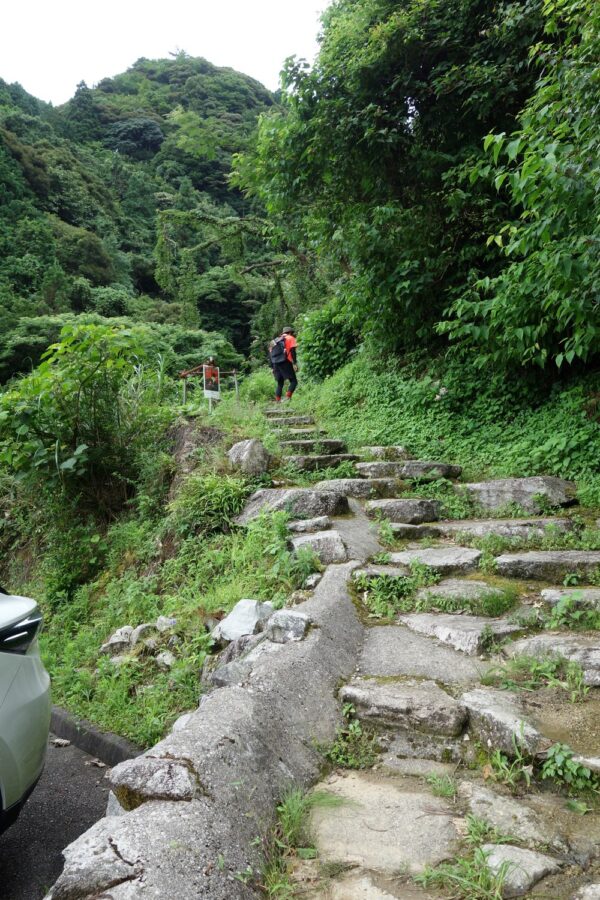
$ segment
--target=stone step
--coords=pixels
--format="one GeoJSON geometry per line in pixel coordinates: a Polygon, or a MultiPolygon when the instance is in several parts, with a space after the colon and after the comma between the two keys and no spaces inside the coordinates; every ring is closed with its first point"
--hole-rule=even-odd
{"type": "MultiPolygon", "coordinates": [[[[311,809],[309,828],[314,840],[321,866],[344,864],[348,868],[366,869],[375,876],[397,877],[398,873],[414,875],[455,855],[459,849],[459,835],[454,822],[456,811],[447,801],[432,796],[430,792],[420,786],[408,786],[402,777],[385,775],[374,772],[349,772],[342,775],[335,774],[316,786],[318,791],[332,794],[339,801],[326,804],[315,804],[311,809]]],[[[346,893],[336,895],[345,900],[358,896],[371,897],[379,895],[346,893]]],[[[406,896],[395,891],[395,896],[406,896]]]]}
{"type": "Polygon", "coordinates": [[[467,615],[423,613],[400,616],[399,621],[414,631],[434,638],[468,655],[479,655],[489,649],[488,642],[491,636],[496,639],[501,639],[520,630],[520,626],[511,623],[506,619],[467,615]]]}
{"type": "Polygon", "coordinates": [[[397,566],[369,564],[353,571],[352,577],[354,581],[361,577],[372,578],[381,577],[394,578],[405,577],[410,574],[409,568],[405,566],[397,566]]]}
{"type": "Polygon", "coordinates": [[[426,538],[436,538],[441,536],[440,532],[436,525],[425,524],[423,525],[413,525],[404,523],[390,522],[390,527],[395,537],[401,539],[417,541],[426,538]]]}
{"type": "Polygon", "coordinates": [[[400,677],[404,676],[430,679],[442,684],[468,684],[479,681],[482,675],[489,667],[489,663],[473,659],[445,645],[434,643],[429,638],[411,631],[403,625],[373,626],[366,630],[365,640],[358,668],[360,674],[384,677],[400,677]]]}
{"type": "Polygon", "coordinates": [[[558,587],[545,589],[541,591],[541,596],[543,600],[551,606],[556,606],[562,599],[569,598],[572,600],[574,606],[579,609],[595,609],[600,611],[600,588],[579,588],[575,587],[569,588],[558,587]]]}
{"type": "Polygon", "coordinates": [[[538,659],[562,657],[579,664],[583,670],[585,684],[596,687],[600,687],[600,636],[597,632],[592,636],[585,634],[576,634],[551,632],[539,634],[517,640],[506,647],[505,652],[512,656],[522,655],[534,657],[538,659]]]}
{"type": "Polygon", "coordinates": [[[533,551],[521,553],[505,554],[496,558],[496,566],[498,574],[514,578],[552,581],[561,580],[568,574],[575,574],[580,577],[587,578],[596,573],[600,568],[600,551],[558,550],[560,551],[533,551]]]}
{"type": "Polygon", "coordinates": [[[315,425],[314,426],[303,428],[291,428],[286,430],[286,434],[290,436],[290,439],[316,439],[319,435],[326,436],[326,432],[322,431],[315,425]]]}
{"type": "Polygon", "coordinates": [[[345,478],[320,481],[313,486],[315,490],[340,490],[349,497],[362,499],[379,498],[393,498],[397,493],[397,484],[394,478],[376,478],[372,479],[358,478],[345,478]]]}
{"type": "Polygon", "coordinates": [[[384,499],[368,501],[365,508],[367,515],[373,518],[381,517],[397,523],[414,524],[420,524],[426,522],[436,521],[439,517],[441,505],[438,501],[423,499],[384,499]]]}
{"type": "Polygon", "coordinates": [[[326,491],[318,491],[307,488],[265,488],[257,491],[250,497],[243,512],[236,519],[237,524],[244,525],[256,517],[262,512],[286,511],[295,516],[311,517],[343,515],[349,512],[348,498],[342,492],[326,491]]]}
{"type": "Polygon", "coordinates": [[[291,455],[287,457],[287,461],[299,471],[313,471],[337,466],[341,463],[346,462],[354,462],[359,459],[355,454],[340,453],[339,454],[323,455],[291,455]]]}
{"type": "Polygon", "coordinates": [[[347,561],[347,552],[343,541],[339,533],[334,530],[327,530],[307,534],[303,534],[293,538],[291,542],[293,547],[294,552],[305,549],[309,549],[313,551],[318,558],[320,563],[324,565],[343,562],[347,561]]]}
{"type": "Polygon", "coordinates": [[[312,439],[290,440],[281,441],[280,445],[283,450],[293,452],[309,454],[309,453],[332,454],[343,453],[346,449],[346,445],[344,441],[324,438],[316,438],[312,439]]]}
{"type": "Polygon", "coordinates": [[[439,534],[443,536],[451,536],[465,534],[475,537],[484,537],[489,534],[507,537],[514,537],[526,539],[535,536],[542,536],[549,527],[561,532],[573,530],[573,523],[571,519],[565,518],[540,517],[525,519],[476,519],[440,521],[435,526],[439,534]]]}
{"type": "Polygon", "coordinates": [[[401,478],[404,466],[404,462],[390,461],[378,461],[376,462],[359,462],[356,466],[357,473],[362,477],[371,479],[378,478],[401,478]]]}
{"type": "Polygon", "coordinates": [[[456,489],[466,492],[483,510],[495,511],[514,504],[529,513],[541,513],[546,505],[558,507],[571,505],[575,500],[576,486],[572,483],[559,478],[546,476],[534,476],[536,477],[500,479],[484,482],[464,484],[456,489]]]}
{"type": "Polygon", "coordinates": [[[403,465],[403,477],[407,479],[436,480],[442,478],[452,480],[460,477],[462,470],[461,466],[435,461],[409,460],[403,465]]]}
{"type": "Polygon", "coordinates": [[[484,581],[456,578],[447,578],[432,586],[419,589],[416,595],[417,601],[431,597],[441,598],[447,600],[465,600],[477,601],[489,595],[500,596],[504,594],[502,590],[484,581]]]}
{"type": "Polygon", "coordinates": [[[425,565],[438,574],[466,573],[476,568],[482,555],[481,551],[471,548],[449,546],[408,550],[389,554],[389,561],[394,564],[409,566],[413,561],[425,565]]]}
{"type": "Polygon", "coordinates": [[[294,533],[302,534],[303,533],[311,533],[326,530],[332,527],[332,520],[327,516],[321,516],[312,518],[292,521],[288,522],[288,530],[294,533]]]}
{"type": "Polygon", "coordinates": [[[286,404],[278,404],[272,407],[264,409],[265,416],[269,418],[277,417],[275,418],[283,417],[287,418],[296,415],[295,410],[286,404]]]}
{"type": "Polygon", "coordinates": [[[368,457],[374,460],[389,461],[393,461],[406,460],[411,458],[409,453],[405,446],[395,445],[389,446],[365,446],[360,449],[361,455],[368,457]]]}
{"type": "Polygon", "coordinates": [[[366,720],[386,729],[394,728],[455,737],[461,734],[467,719],[466,710],[452,697],[431,680],[422,681],[408,680],[400,682],[379,683],[374,679],[356,678],[340,690],[340,699],[345,703],[350,703],[355,707],[358,718],[366,720]]]}
{"type": "Polygon", "coordinates": [[[314,424],[314,417],[307,415],[293,415],[288,416],[281,416],[270,418],[269,422],[270,426],[287,428],[291,426],[302,425],[310,425],[314,424]]]}
{"type": "Polygon", "coordinates": [[[517,694],[508,691],[490,688],[477,688],[463,694],[459,701],[468,709],[469,719],[469,728],[484,747],[500,750],[511,757],[515,757],[515,742],[528,753],[534,755],[547,749],[553,743],[545,738],[529,723],[525,719],[525,713],[521,700],[517,694]]]}

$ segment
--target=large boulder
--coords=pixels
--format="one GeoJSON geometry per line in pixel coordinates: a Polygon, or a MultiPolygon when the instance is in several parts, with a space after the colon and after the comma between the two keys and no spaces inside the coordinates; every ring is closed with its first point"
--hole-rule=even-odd
{"type": "Polygon", "coordinates": [[[250,498],[243,512],[235,521],[243,526],[263,512],[287,511],[294,516],[308,518],[326,515],[330,516],[343,515],[349,511],[348,501],[346,496],[341,492],[335,491],[323,491],[305,488],[289,488],[277,489],[270,488],[257,490],[250,498]]]}
{"type": "Polygon", "coordinates": [[[239,639],[244,635],[253,635],[263,630],[267,621],[273,613],[274,609],[272,603],[268,602],[263,603],[253,599],[241,599],[231,611],[211,632],[211,637],[218,643],[223,645],[239,639]]]}
{"type": "Polygon", "coordinates": [[[231,467],[241,470],[244,474],[252,476],[264,474],[268,469],[270,461],[270,456],[262,442],[256,439],[250,439],[235,443],[227,453],[231,467]]]}
{"type": "Polygon", "coordinates": [[[494,511],[514,504],[529,513],[540,513],[548,506],[556,507],[571,505],[575,500],[575,484],[559,478],[547,476],[535,476],[533,477],[500,479],[477,483],[468,483],[456,489],[468,493],[475,503],[485,510],[494,511]]]}

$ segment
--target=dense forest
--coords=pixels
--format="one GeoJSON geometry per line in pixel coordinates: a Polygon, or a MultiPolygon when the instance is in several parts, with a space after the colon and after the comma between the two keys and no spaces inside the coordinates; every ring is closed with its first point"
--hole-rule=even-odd
{"type": "MultiPolygon", "coordinates": [[[[406,442],[416,454],[461,463],[466,477],[547,474],[577,479],[581,504],[600,512],[600,295],[600,5],[594,0],[336,0],[324,14],[315,65],[289,59],[276,96],[248,77],[181,53],[168,60],[139,59],[127,72],[89,87],[82,82],[68,104],[55,108],[0,80],[0,576],[13,590],[41,597],[47,623],[45,650],[58,701],[148,745],[177,715],[197,702],[199,668],[211,645],[198,617],[224,613],[241,597],[282,600],[307,577],[307,565],[290,555],[283,519],[258,523],[246,536],[232,522],[253,489],[272,483],[233,476],[224,454],[235,438],[261,437],[276,457],[280,449],[265,431],[259,406],[273,394],[273,378],[264,366],[266,341],[284,324],[297,326],[301,385],[294,401],[354,447],[406,442]],[[117,672],[97,651],[112,629],[162,613],[180,617],[182,650],[172,673],[157,673],[148,661],[136,658],[117,672]],[[195,399],[183,407],[176,373],[208,357],[245,369],[240,402],[227,396],[211,418],[195,399]],[[183,481],[175,459],[192,420],[199,429],[193,477],[183,481]]],[[[283,483],[298,476],[284,468],[274,477],[283,483]]]]}

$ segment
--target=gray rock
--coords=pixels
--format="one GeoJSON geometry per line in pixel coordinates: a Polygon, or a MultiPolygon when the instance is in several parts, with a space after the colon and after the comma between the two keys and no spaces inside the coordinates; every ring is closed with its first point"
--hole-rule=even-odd
{"type": "Polygon", "coordinates": [[[345,441],[325,438],[320,438],[317,436],[310,439],[297,439],[281,441],[280,445],[284,450],[294,452],[305,455],[315,453],[323,455],[343,453],[346,449],[345,441]]]}
{"type": "Polygon", "coordinates": [[[441,574],[460,573],[468,572],[476,568],[482,555],[481,551],[472,548],[456,547],[435,547],[437,548],[409,550],[390,554],[390,560],[393,564],[408,565],[413,562],[417,562],[427,566],[437,573],[441,574]]]}
{"type": "Polygon", "coordinates": [[[408,791],[400,778],[352,772],[344,776],[333,776],[316,788],[332,794],[340,800],[339,805],[313,807],[310,818],[310,826],[321,863],[344,862],[350,866],[357,866],[382,875],[397,875],[398,871],[413,874],[421,872],[426,866],[437,864],[457,851],[457,834],[452,819],[454,812],[444,801],[434,797],[427,791],[408,791]]]}
{"type": "Polygon", "coordinates": [[[271,602],[264,603],[251,599],[243,599],[238,602],[227,616],[215,627],[211,633],[213,640],[222,645],[236,640],[244,635],[252,635],[262,631],[267,620],[273,612],[273,606],[271,602]]]}
{"type": "Polygon", "coordinates": [[[176,664],[176,657],[170,650],[163,650],[156,655],[155,660],[157,667],[165,672],[169,670],[176,664]]]}
{"type": "Polygon", "coordinates": [[[266,638],[264,631],[254,634],[243,635],[231,643],[220,653],[218,658],[220,664],[226,664],[243,657],[266,638]]]}
{"type": "Polygon", "coordinates": [[[435,644],[428,638],[410,631],[403,626],[377,626],[367,629],[362,655],[359,662],[359,671],[364,674],[375,676],[412,676],[429,678],[441,683],[452,684],[466,684],[479,681],[483,672],[489,667],[486,663],[478,662],[446,646],[435,644]]]}
{"type": "Polygon", "coordinates": [[[159,616],[156,622],[156,627],[159,632],[164,632],[169,630],[173,628],[177,625],[177,619],[173,617],[159,616]]]}
{"type": "Polygon", "coordinates": [[[469,727],[481,742],[491,750],[499,749],[509,756],[515,756],[515,744],[530,754],[534,755],[546,749],[551,744],[530,723],[526,722],[518,696],[507,691],[496,690],[489,688],[472,690],[462,695],[461,702],[467,709],[469,714],[469,727]]]}
{"type": "Polygon", "coordinates": [[[443,478],[448,479],[455,479],[461,476],[462,470],[461,466],[449,464],[441,462],[416,460],[412,460],[404,463],[402,470],[402,477],[409,479],[420,479],[435,480],[443,478]]]}
{"type": "Polygon", "coordinates": [[[130,637],[131,646],[134,646],[141,640],[147,639],[158,631],[157,627],[155,623],[143,623],[134,628],[130,637]]]}
{"type": "Polygon", "coordinates": [[[576,608],[600,610],[600,588],[550,588],[541,590],[541,596],[544,601],[552,606],[554,606],[565,598],[572,598],[573,603],[576,608]]]}
{"type": "Polygon", "coordinates": [[[505,796],[480,785],[464,781],[459,786],[459,795],[466,800],[470,813],[494,827],[502,834],[518,840],[531,847],[543,843],[553,847],[560,852],[566,852],[568,848],[565,843],[557,834],[556,820],[545,818],[527,806],[524,801],[505,796]]]}
{"type": "Polygon", "coordinates": [[[393,522],[390,526],[395,536],[400,539],[416,540],[420,540],[424,538],[439,537],[441,533],[438,529],[436,525],[415,525],[393,522]]]}
{"type": "Polygon", "coordinates": [[[243,525],[248,523],[262,512],[285,510],[294,516],[307,518],[325,515],[333,516],[346,514],[349,510],[347,497],[343,493],[336,491],[323,491],[300,488],[290,489],[262,489],[256,492],[251,496],[243,513],[236,519],[237,523],[243,525]]]}
{"type": "Polygon", "coordinates": [[[107,817],[124,815],[127,813],[120,804],[115,795],[112,791],[109,791],[106,810],[105,814],[107,817]]]}
{"type": "Polygon", "coordinates": [[[544,854],[508,845],[483,844],[482,850],[487,856],[487,865],[496,874],[506,862],[509,866],[507,872],[502,891],[503,898],[510,898],[524,896],[530,888],[544,877],[559,871],[560,865],[558,861],[544,854]]]}
{"type": "Polygon", "coordinates": [[[549,527],[561,532],[570,531],[573,527],[572,520],[567,518],[547,518],[513,519],[481,519],[441,521],[436,525],[441,535],[450,536],[464,534],[474,537],[481,537],[491,534],[506,537],[526,538],[543,535],[549,527]]]}
{"type": "Polygon", "coordinates": [[[505,576],[526,579],[533,579],[550,581],[559,579],[570,573],[574,573],[582,577],[588,577],[597,571],[600,567],[600,551],[560,550],[562,551],[534,551],[522,553],[506,554],[497,557],[496,564],[498,573],[505,576]]]}
{"type": "Polygon", "coordinates": [[[396,480],[392,478],[341,478],[321,481],[314,485],[314,490],[331,490],[342,491],[346,496],[363,499],[378,498],[390,498],[395,496],[398,490],[396,480]]]}
{"type": "Polygon", "coordinates": [[[344,686],[340,692],[341,701],[354,705],[360,718],[372,721],[387,728],[413,729],[426,733],[456,736],[461,733],[467,718],[466,710],[453,698],[432,681],[418,681],[410,680],[395,682],[379,683],[373,679],[358,678],[344,686]]]}
{"type": "Polygon", "coordinates": [[[307,590],[314,590],[322,579],[322,573],[317,572],[310,575],[304,580],[303,588],[307,590]]]}
{"type": "Polygon", "coordinates": [[[284,644],[293,641],[301,641],[306,635],[310,627],[310,619],[303,613],[287,609],[283,609],[275,612],[269,620],[266,631],[266,635],[267,639],[274,643],[284,644]]]}
{"type": "Polygon", "coordinates": [[[326,530],[331,527],[332,523],[330,518],[327,516],[321,516],[313,518],[288,522],[288,529],[294,533],[308,533],[326,530]]]}
{"type": "Polygon", "coordinates": [[[184,730],[188,725],[191,717],[194,711],[192,710],[179,716],[173,724],[172,728],[172,732],[176,732],[184,730]]]}
{"type": "Polygon", "coordinates": [[[444,599],[452,599],[477,601],[487,596],[502,596],[502,590],[483,581],[457,578],[447,578],[430,587],[422,588],[417,591],[416,599],[421,600],[430,597],[438,597],[444,599]]]}
{"type": "Polygon", "coordinates": [[[587,885],[581,888],[573,895],[572,900],[600,900],[600,883],[587,885]]]}
{"type": "Polygon", "coordinates": [[[120,666],[125,664],[131,660],[131,657],[127,655],[117,655],[109,658],[110,664],[116,668],[119,668],[120,666]]]}
{"type": "Polygon", "coordinates": [[[467,615],[440,614],[430,613],[419,613],[400,616],[399,620],[413,630],[441,641],[468,655],[478,655],[489,649],[488,644],[491,635],[496,639],[500,639],[520,630],[520,626],[510,623],[506,619],[467,615]]]}
{"type": "MultiPolygon", "coordinates": [[[[330,882],[326,896],[327,900],[395,900],[394,896],[376,885],[370,876],[366,874],[345,876],[330,882]]],[[[407,893],[403,890],[403,900],[412,900],[413,896],[417,900],[423,900],[422,895],[407,893]]]]}
{"type": "Polygon", "coordinates": [[[290,455],[286,460],[299,471],[314,471],[334,467],[346,462],[354,462],[360,458],[357,455],[346,453],[337,454],[303,455],[290,455]]]}
{"type": "Polygon", "coordinates": [[[386,751],[385,765],[388,769],[394,766],[389,760],[408,758],[440,762],[452,762],[457,763],[463,761],[465,744],[461,738],[423,733],[415,730],[398,730],[392,732],[392,740],[386,751]]]}
{"type": "Polygon", "coordinates": [[[331,531],[317,532],[313,534],[301,535],[292,539],[292,545],[295,552],[307,548],[312,550],[323,565],[346,561],[347,557],[346,549],[341,537],[337,531],[333,530],[331,531]]]}
{"type": "Polygon", "coordinates": [[[577,663],[582,667],[584,674],[584,680],[587,685],[598,687],[600,683],[600,636],[596,635],[592,636],[575,634],[543,633],[524,638],[512,643],[508,649],[511,655],[522,655],[533,656],[540,659],[560,656],[577,663]]]}
{"type": "Polygon", "coordinates": [[[587,768],[592,772],[596,774],[600,774],[600,757],[594,757],[578,755],[573,756],[573,761],[587,768]]]}
{"type": "Polygon", "coordinates": [[[394,566],[382,564],[381,565],[373,564],[369,564],[353,571],[353,581],[362,577],[373,578],[383,576],[391,578],[405,577],[410,574],[409,568],[405,566],[394,566]]]}
{"type": "Polygon", "coordinates": [[[115,631],[101,647],[99,653],[102,655],[108,655],[114,657],[126,653],[131,649],[132,643],[132,635],[134,630],[132,626],[126,625],[115,631]]]}
{"type": "Polygon", "coordinates": [[[252,663],[244,658],[220,665],[213,671],[210,677],[210,683],[215,687],[222,687],[236,685],[241,685],[247,681],[252,671],[252,663]]]}
{"type": "Polygon", "coordinates": [[[365,509],[368,515],[375,518],[380,516],[394,522],[410,524],[418,524],[439,519],[440,503],[436,501],[421,499],[383,499],[367,501],[365,509]]]}
{"type": "Polygon", "coordinates": [[[361,448],[361,454],[365,455],[377,460],[397,461],[409,459],[410,455],[405,447],[398,445],[392,445],[390,446],[369,446],[361,448]]]}
{"type": "Polygon", "coordinates": [[[270,462],[270,455],[260,440],[254,439],[249,439],[234,444],[228,452],[228,456],[229,462],[232,467],[241,471],[247,475],[254,476],[263,474],[268,470],[270,462]]]}
{"type": "Polygon", "coordinates": [[[466,491],[481,508],[492,511],[514,504],[530,513],[542,513],[544,505],[559,506],[568,506],[574,502],[575,494],[575,484],[559,478],[546,476],[535,476],[526,478],[511,478],[466,484],[457,489],[466,491]],[[544,498],[542,504],[539,498],[544,498]]]}
{"type": "Polygon", "coordinates": [[[184,761],[156,758],[146,755],[132,760],[126,760],[111,769],[108,776],[112,790],[123,809],[129,811],[149,800],[164,800],[189,801],[194,797],[198,789],[197,780],[184,761]]]}
{"type": "Polygon", "coordinates": [[[402,462],[388,461],[380,461],[376,462],[360,462],[356,464],[356,470],[360,477],[371,479],[392,478],[397,479],[401,478],[404,465],[402,462]]]}

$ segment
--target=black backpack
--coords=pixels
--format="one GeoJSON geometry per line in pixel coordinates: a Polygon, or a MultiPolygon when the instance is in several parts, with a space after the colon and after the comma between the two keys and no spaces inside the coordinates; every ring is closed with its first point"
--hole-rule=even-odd
{"type": "Polygon", "coordinates": [[[272,342],[270,349],[270,357],[272,365],[277,365],[287,360],[287,357],[285,345],[285,336],[281,335],[272,342]]]}

